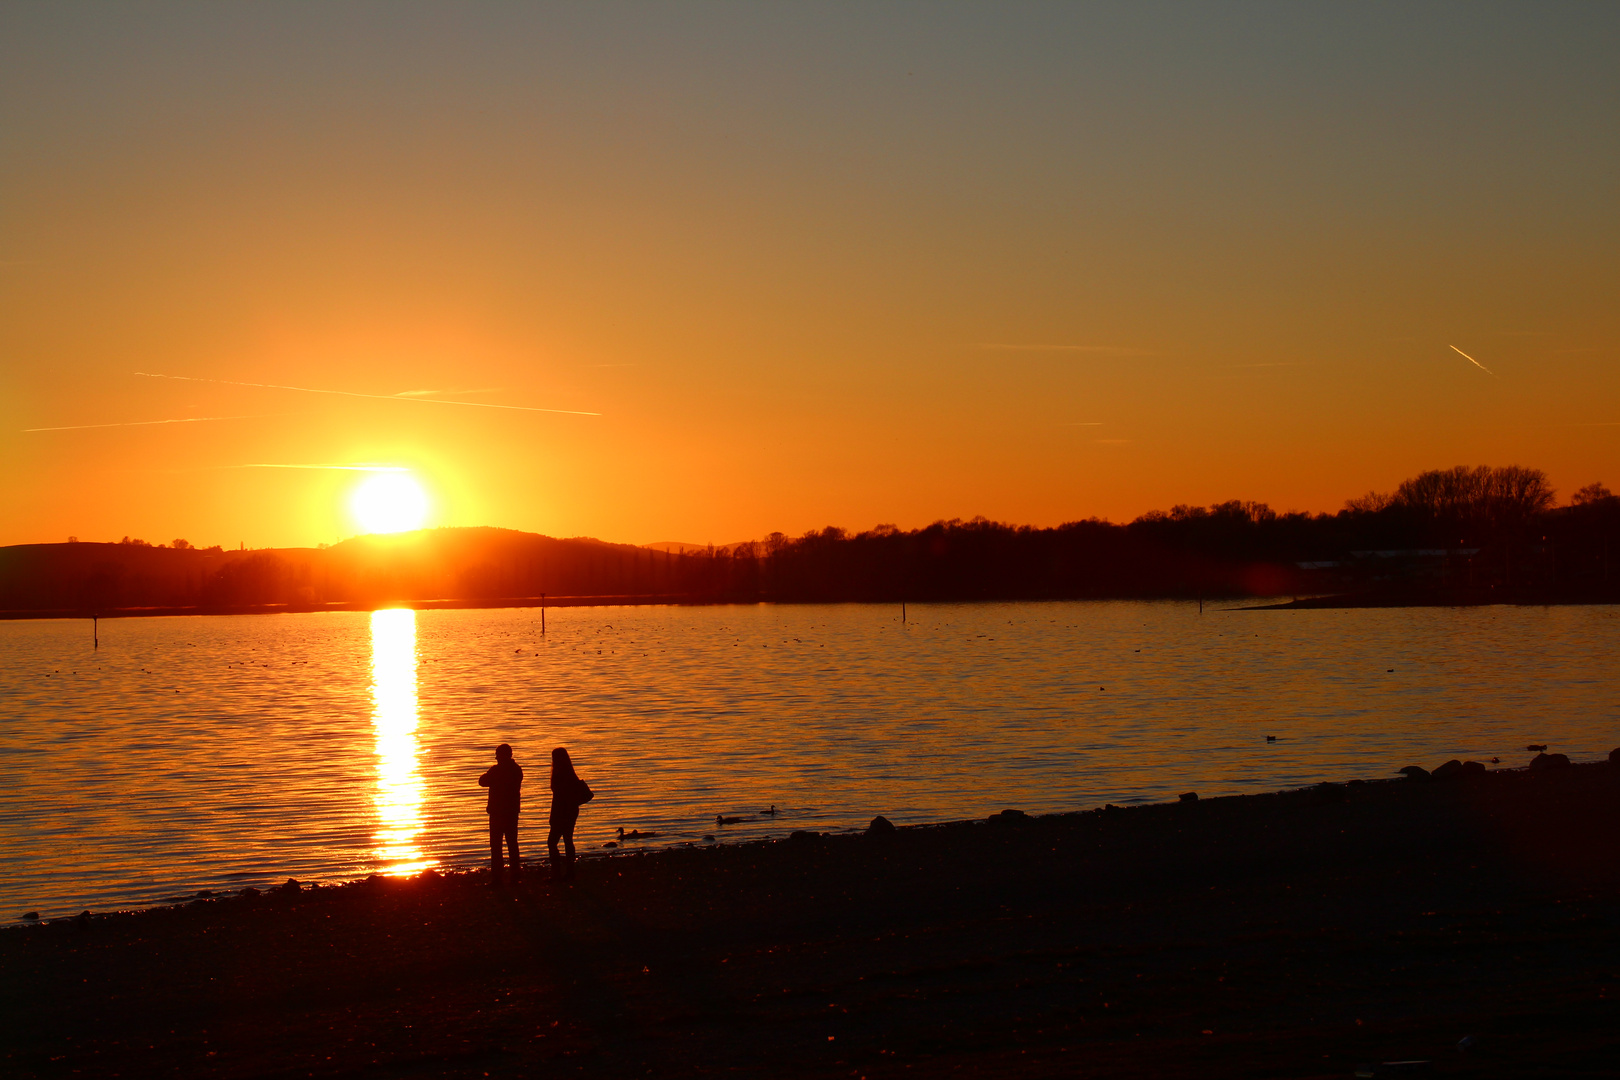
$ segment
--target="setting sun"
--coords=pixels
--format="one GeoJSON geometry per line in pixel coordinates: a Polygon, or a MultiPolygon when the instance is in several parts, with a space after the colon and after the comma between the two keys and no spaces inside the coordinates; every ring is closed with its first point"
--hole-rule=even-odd
{"type": "Polygon", "coordinates": [[[372,473],[356,487],[350,499],[351,514],[362,530],[367,534],[394,533],[418,529],[424,525],[428,508],[428,496],[410,472],[372,473]]]}

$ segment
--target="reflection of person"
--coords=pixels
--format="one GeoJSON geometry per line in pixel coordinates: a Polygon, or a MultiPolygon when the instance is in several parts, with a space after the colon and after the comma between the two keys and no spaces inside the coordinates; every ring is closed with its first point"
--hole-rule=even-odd
{"type": "Polygon", "coordinates": [[[510,745],[504,743],[496,748],[496,763],[479,778],[479,785],[489,789],[487,804],[491,858],[491,885],[501,885],[503,876],[502,849],[504,840],[510,856],[511,880],[515,883],[520,880],[521,868],[517,832],[523,770],[515,761],[510,745]]]}
{"type": "Polygon", "coordinates": [[[577,775],[567,750],[558,746],[552,753],[550,830],[548,840],[550,863],[554,876],[572,879],[575,859],[574,833],[580,806],[594,797],[594,793],[577,775]],[[566,861],[559,854],[559,839],[563,841],[566,853],[566,861]]]}

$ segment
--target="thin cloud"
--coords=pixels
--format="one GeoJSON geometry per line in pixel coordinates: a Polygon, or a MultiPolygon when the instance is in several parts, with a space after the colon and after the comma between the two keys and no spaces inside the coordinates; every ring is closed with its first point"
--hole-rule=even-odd
{"type": "Polygon", "coordinates": [[[442,390],[414,390],[402,391],[393,396],[402,398],[423,397],[430,397],[442,394],[452,394],[460,396],[485,394],[501,392],[499,388],[480,388],[480,389],[442,390]]]}
{"type": "Polygon", "coordinates": [[[1057,344],[978,343],[974,347],[982,350],[993,351],[1061,352],[1107,355],[1132,356],[1151,356],[1159,354],[1151,351],[1135,348],[1099,345],[1057,344]]]}
{"type": "Polygon", "coordinates": [[[135,372],[136,376],[181,381],[187,381],[258,388],[268,388],[324,395],[341,396],[376,400],[403,401],[517,411],[586,416],[602,416],[599,412],[469,402],[428,397],[403,397],[395,395],[370,394],[276,384],[267,384],[196,377],[175,376],[155,373],[135,372]]]}
{"type": "Polygon", "coordinates": [[[249,461],[248,465],[218,465],[214,468],[333,468],[351,473],[408,473],[409,469],[402,465],[323,465],[286,465],[280,461],[249,461]]]}
{"type": "Polygon", "coordinates": [[[254,418],[259,418],[266,414],[254,414],[235,416],[178,418],[159,420],[45,427],[22,429],[23,432],[41,432],[83,430],[135,426],[148,426],[191,423],[254,418]]]}
{"type": "Polygon", "coordinates": [[[224,469],[278,469],[323,470],[401,473],[411,471],[408,467],[391,465],[307,463],[245,463],[245,464],[214,466],[209,468],[224,469]]]}
{"type": "Polygon", "coordinates": [[[364,463],[272,463],[259,462],[251,463],[188,466],[151,470],[164,473],[190,473],[202,471],[257,469],[310,470],[325,471],[348,471],[374,473],[410,473],[414,471],[407,466],[364,463]]]}
{"type": "Polygon", "coordinates": [[[1493,372],[1475,359],[1453,345],[1449,347],[1462,356],[1477,367],[1494,377],[1494,372],[1493,372]]]}
{"type": "Polygon", "coordinates": [[[1234,369],[1248,369],[1271,368],[1302,366],[1311,366],[1316,362],[1296,361],[1290,362],[1263,362],[1231,365],[1227,366],[1234,369]]]}

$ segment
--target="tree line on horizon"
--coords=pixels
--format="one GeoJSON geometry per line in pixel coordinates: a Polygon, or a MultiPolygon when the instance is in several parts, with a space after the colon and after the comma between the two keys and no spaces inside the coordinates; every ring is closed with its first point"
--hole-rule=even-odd
{"type": "Polygon", "coordinates": [[[1234,500],[1207,506],[1179,505],[1119,524],[1093,518],[1041,529],[976,519],[942,521],[911,531],[883,525],[856,534],[834,527],[716,549],[676,553],[586,539],[559,539],[497,528],[441,529],[394,537],[359,537],[327,548],[248,551],[196,548],[186,542],[28,545],[0,549],[0,610],[76,612],[140,607],[210,610],[454,601],[491,602],[548,596],[692,602],[866,602],[1271,596],[1314,593],[1427,591],[1467,599],[1561,600],[1615,598],[1620,571],[1620,500],[1601,484],[1587,485],[1561,508],[1545,472],[1531,468],[1479,466],[1427,471],[1386,492],[1353,498],[1337,513],[1279,513],[1263,503],[1234,500]]]}
{"type": "Polygon", "coordinates": [[[779,534],[709,556],[722,565],[729,555],[744,592],[750,575],[758,574],[761,594],[792,600],[914,600],[1258,596],[1411,587],[1453,571],[1451,584],[1499,593],[1601,594],[1620,578],[1611,563],[1620,553],[1620,500],[1599,482],[1578,490],[1567,508],[1555,507],[1555,490],[1542,470],[1519,467],[1464,467],[1425,472],[1390,491],[1350,499],[1338,513],[1279,513],[1264,503],[1236,500],[1205,506],[1179,505],[1118,524],[1094,518],[1047,528],[1008,525],[983,519],[945,521],[907,532],[886,525],[854,535],[833,527],[791,538],[779,534]]]}

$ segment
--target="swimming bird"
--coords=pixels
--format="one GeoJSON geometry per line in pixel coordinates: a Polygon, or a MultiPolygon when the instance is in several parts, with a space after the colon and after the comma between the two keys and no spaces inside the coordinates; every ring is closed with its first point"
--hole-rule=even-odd
{"type": "Polygon", "coordinates": [[[716,821],[717,825],[727,825],[739,823],[748,819],[741,816],[726,817],[722,815],[716,814],[716,821]]]}
{"type": "Polygon", "coordinates": [[[619,840],[621,841],[632,839],[647,839],[656,838],[661,834],[651,831],[632,830],[628,832],[622,827],[618,827],[618,832],[619,840]]]}
{"type": "Polygon", "coordinates": [[[1273,742],[1277,741],[1277,737],[1273,735],[1268,735],[1264,738],[1268,742],[1273,742]]]}
{"type": "Polygon", "coordinates": [[[778,812],[773,803],[770,808],[759,812],[761,815],[770,816],[775,816],[778,812]]]}
{"type": "Polygon", "coordinates": [[[1525,749],[1530,752],[1545,752],[1547,749],[1547,744],[1533,744],[1525,746],[1525,749]]]}

